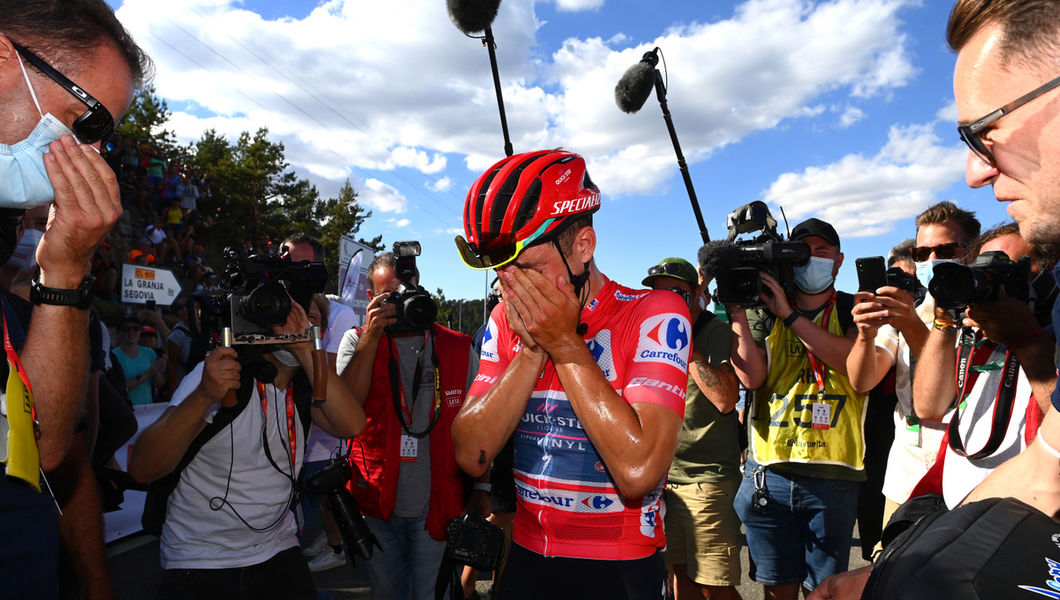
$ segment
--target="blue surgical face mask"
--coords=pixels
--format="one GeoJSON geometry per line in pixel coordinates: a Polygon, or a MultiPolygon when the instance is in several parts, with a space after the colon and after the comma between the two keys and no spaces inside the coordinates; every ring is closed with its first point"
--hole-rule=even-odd
{"type": "Polygon", "coordinates": [[[808,294],[814,294],[822,292],[830,286],[834,280],[833,270],[834,266],[834,259],[811,257],[805,265],[794,267],[794,279],[797,286],[800,290],[808,294]]]}
{"type": "Polygon", "coordinates": [[[27,209],[52,202],[54,198],[54,190],[44,166],[43,156],[47,153],[49,144],[65,135],[73,135],[69,128],[50,113],[46,114],[42,112],[34,90],[19,56],[20,65],[26,82],[41,119],[27,138],[13,145],[0,144],[0,207],[6,208],[27,209]]]}
{"type": "Polygon", "coordinates": [[[960,262],[956,259],[930,259],[928,260],[915,262],[916,272],[917,278],[926,289],[933,276],[933,270],[935,265],[946,263],[953,263],[960,262]]]}

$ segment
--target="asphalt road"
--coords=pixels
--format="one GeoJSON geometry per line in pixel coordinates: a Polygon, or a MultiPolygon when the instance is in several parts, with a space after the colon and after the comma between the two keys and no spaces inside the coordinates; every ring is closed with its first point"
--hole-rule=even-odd
{"type": "MultiPolygon", "coordinates": [[[[159,561],[159,545],[157,537],[141,534],[108,544],[108,563],[115,592],[115,600],[147,600],[155,597],[161,572],[159,561]]],[[[364,566],[352,567],[348,565],[313,575],[318,588],[335,600],[371,600],[371,595],[364,566]]],[[[738,589],[744,600],[762,600],[764,596],[762,587],[749,580],[746,574],[748,562],[746,545],[740,553],[745,576],[738,589]]],[[[852,546],[850,564],[851,569],[869,564],[861,558],[859,540],[855,538],[852,546]]],[[[488,581],[483,579],[478,582],[477,588],[481,593],[489,589],[488,581]]]]}

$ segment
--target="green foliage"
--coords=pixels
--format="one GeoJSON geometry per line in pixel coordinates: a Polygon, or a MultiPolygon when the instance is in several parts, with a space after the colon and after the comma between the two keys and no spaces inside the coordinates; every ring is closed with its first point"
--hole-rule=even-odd
{"type": "Polygon", "coordinates": [[[432,296],[438,307],[438,315],[436,321],[446,327],[473,336],[484,321],[483,316],[483,302],[479,300],[466,300],[462,299],[452,300],[446,299],[442,289],[438,288],[432,296]]]}
{"type": "Polygon", "coordinates": [[[157,96],[153,85],[149,85],[136,93],[129,108],[120,122],[116,125],[116,130],[123,138],[132,139],[138,144],[153,142],[162,152],[166,157],[172,157],[178,154],[175,136],[172,132],[163,128],[171,114],[165,101],[157,96]]]}

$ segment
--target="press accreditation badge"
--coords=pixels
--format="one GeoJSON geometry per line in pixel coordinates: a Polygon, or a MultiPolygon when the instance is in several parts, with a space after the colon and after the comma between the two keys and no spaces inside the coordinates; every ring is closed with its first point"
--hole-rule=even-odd
{"type": "Polygon", "coordinates": [[[400,455],[401,462],[415,462],[417,458],[418,448],[418,439],[410,435],[404,434],[401,436],[400,455]]]}
{"type": "Polygon", "coordinates": [[[812,405],[812,429],[829,429],[831,418],[830,413],[831,405],[827,403],[817,402],[812,405]]]}

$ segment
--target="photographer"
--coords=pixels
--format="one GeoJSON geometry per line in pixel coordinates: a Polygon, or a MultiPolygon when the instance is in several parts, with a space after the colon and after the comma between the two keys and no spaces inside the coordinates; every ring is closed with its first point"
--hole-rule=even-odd
{"type": "MultiPolygon", "coordinates": [[[[996,301],[976,302],[967,308],[967,318],[978,324],[974,347],[970,350],[969,369],[957,376],[965,380],[959,415],[959,428],[962,456],[955,451],[952,431],[932,471],[941,471],[941,489],[935,489],[944,496],[947,506],[954,507],[997,466],[1021,452],[1036,433],[1042,414],[1049,408],[1047,395],[1036,395],[1037,403],[1032,401],[1033,390],[1022,367],[1023,363],[1048,363],[1049,357],[1035,356],[1036,348],[1023,342],[1040,334],[1039,320],[1025,300],[1013,297],[1002,284],[996,301]],[[1007,425],[991,422],[996,406],[1007,413],[1007,425]],[[1013,379],[1006,375],[1013,363],[1020,366],[1013,379]],[[984,451],[988,441],[997,436],[993,451],[984,451]]],[[[952,409],[958,392],[954,377],[961,328],[949,311],[936,307],[935,324],[927,340],[914,381],[914,406],[917,414],[927,419],[940,419],[952,409]]],[[[1031,277],[1050,272],[1055,263],[1055,249],[1029,245],[1019,234],[1019,227],[1014,223],[996,227],[984,233],[973,245],[973,256],[993,251],[1004,252],[1013,263],[1025,257],[1031,259],[1031,277]]],[[[943,281],[936,272],[935,282],[943,281]]]]}
{"type": "Polygon", "coordinates": [[[730,363],[732,335],[729,326],[700,304],[711,296],[705,291],[714,276],[700,260],[700,271],[681,258],[667,258],[651,268],[642,284],[656,290],[668,290],[681,295],[689,306],[692,325],[692,352],[690,356],[684,419],[675,456],[669,471],[664,496],[666,511],[664,520],[667,545],[664,557],[673,570],[676,600],[707,598],[721,600],[741,598],[735,587],[740,583],[740,523],[732,505],[740,483],[739,423],[735,409],[740,385],[730,363]]]}
{"type": "Polygon", "coordinates": [[[862,423],[866,396],[855,390],[846,374],[846,360],[857,332],[850,315],[853,297],[834,289],[834,278],[843,262],[839,238],[832,225],[813,217],[793,227],[791,240],[803,240],[809,246],[811,259],[794,270],[796,293],[790,301],[778,281],[764,272],[761,277],[764,288],[761,298],[767,310],[743,311],[734,306],[730,311],[734,338],[733,365],[743,386],[756,391],[747,415],[750,443],[743,480],[734,505],[745,527],[752,566],[751,577],[765,586],[768,597],[796,599],[800,585],[808,592],[828,575],[846,570],[860,484],[865,479],[862,423]]]}
{"type": "Polygon", "coordinates": [[[417,317],[429,314],[434,302],[418,283],[418,273],[409,257],[387,252],[377,254],[368,268],[370,301],[363,330],[347,330],[339,347],[338,365],[348,364],[341,373],[368,417],[366,432],[352,441],[350,457],[355,472],[349,488],[370,529],[383,549],[366,562],[374,599],[427,600],[434,597],[435,584],[446,544],[446,524],[466,509],[465,503],[475,499],[478,514],[489,514],[488,495],[483,489],[466,495],[464,477],[455,460],[450,427],[477,369],[477,359],[471,351],[471,337],[434,324],[433,317],[419,321],[417,317]]]}
{"type": "MultiPolygon", "coordinates": [[[[363,412],[342,381],[329,375],[323,402],[310,401],[311,386],[304,375],[313,372],[312,344],[300,341],[271,352],[241,368],[235,348],[217,348],[183,380],[162,416],[139,436],[129,460],[129,474],[139,481],[150,483],[173,470],[206,427],[217,419],[228,424],[203,444],[180,474],[180,479],[169,498],[161,539],[162,577],[158,598],[315,598],[314,586],[298,545],[295,516],[290,506],[305,450],[305,436],[309,420],[337,437],[358,436],[365,424],[363,412]],[[238,390],[235,407],[225,398],[230,390],[238,390]]],[[[310,326],[305,310],[295,301],[284,323],[273,327],[275,334],[303,333],[310,326]]]]}

